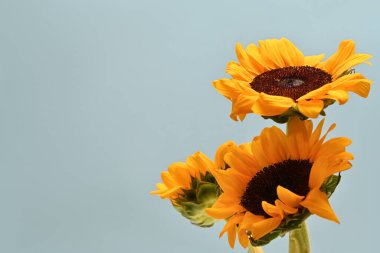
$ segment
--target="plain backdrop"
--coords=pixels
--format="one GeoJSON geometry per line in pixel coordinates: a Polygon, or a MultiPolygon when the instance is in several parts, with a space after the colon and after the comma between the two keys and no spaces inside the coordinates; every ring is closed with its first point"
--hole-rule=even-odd
{"type": "MultiPolygon", "coordinates": [[[[211,87],[212,80],[226,77],[225,68],[228,61],[236,60],[234,49],[237,41],[245,45],[262,39],[288,37],[307,55],[324,53],[328,56],[335,52],[341,39],[355,39],[358,51],[373,54],[373,67],[361,66],[355,69],[374,81],[369,99],[364,99],[353,94],[345,106],[334,105],[327,109],[327,124],[337,122],[337,127],[330,136],[349,136],[354,142],[348,149],[356,155],[352,169],[343,173],[343,180],[330,201],[341,221],[341,225],[313,216],[308,221],[313,253],[338,252],[379,252],[379,155],[379,58],[380,52],[379,5],[377,1],[331,0],[313,1],[298,0],[278,1],[186,1],[76,0],[58,1],[36,0],[30,1],[0,0],[0,252],[13,253],[173,253],[246,252],[239,245],[233,250],[229,248],[226,238],[218,239],[223,222],[210,229],[204,229],[193,226],[170,206],[169,202],[148,194],[160,180],[160,173],[175,161],[184,161],[188,155],[200,150],[212,158],[218,146],[229,139],[239,143],[249,141],[265,127],[275,123],[250,114],[244,122],[235,122],[229,119],[231,104],[211,87]]],[[[287,252],[287,238],[281,238],[264,247],[265,252],[287,252]]]]}

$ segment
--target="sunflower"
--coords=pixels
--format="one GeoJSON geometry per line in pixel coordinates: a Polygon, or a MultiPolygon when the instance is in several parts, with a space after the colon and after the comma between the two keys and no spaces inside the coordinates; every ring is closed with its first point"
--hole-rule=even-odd
{"type": "Polygon", "coordinates": [[[176,162],[170,165],[167,171],[161,172],[162,183],[156,183],[157,190],[151,192],[151,194],[157,195],[164,199],[169,199],[173,205],[182,215],[190,220],[194,224],[203,227],[212,226],[216,220],[205,213],[205,208],[211,207],[215,202],[220,193],[220,189],[216,182],[214,176],[209,172],[212,170],[225,170],[229,168],[224,159],[225,154],[238,146],[232,141],[228,141],[219,147],[215,155],[215,162],[211,161],[206,155],[201,152],[197,152],[187,158],[186,162],[176,162]]]}
{"type": "MultiPolygon", "coordinates": [[[[286,134],[276,127],[266,128],[261,132],[260,136],[254,138],[250,144],[250,149],[234,148],[225,155],[226,163],[231,167],[227,170],[211,170],[223,192],[214,205],[206,210],[209,215],[217,219],[228,219],[220,235],[221,236],[227,231],[230,245],[233,248],[237,233],[241,245],[246,248],[250,241],[255,246],[264,245],[277,236],[297,227],[311,214],[315,214],[319,216],[339,223],[338,219],[328,202],[328,198],[334,189],[327,190],[335,174],[351,167],[349,160],[353,159],[352,154],[346,152],[346,148],[351,142],[348,138],[340,137],[325,141],[326,136],[336,125],[331,126],[325,135],[321,136],[323,119],[313,132],[313,122],[309,120],[303,121],[295,117],[288,122],[288,133],[286,134]]],[[[335,187],[339,182],[335,181],[335,187]]]]}
{"type": "Polygon", "coordinates": [[[232,110],[230,117],[235,120],[243,120],[248,113],[254,113],[279,122],[286,122],[290,116],[296,115],[303,119],[310,117],[315,118],[320,114],[324,115],[324,108],[336,101],[340,104],[344,104],[349,98],[348,92],[353,92],[362,97],[368,97],[371,81],[358,73],[354,73],[353,67],[366,61],[373,56],[366,54],[355,54],[355,41],[347,40],[341,42],[338,51],[325,61],[323,61],[324,55],[305,56],[292,42],[285,38],[259,41],[259,46],[251,44],[244,50],[241,44],[237,43],[236,52],[239,62],[229,62],[225,71],[231,75],[233,79],[221,79],[213,82],[214,87],[223,95],[232,101],[232,110]]]}

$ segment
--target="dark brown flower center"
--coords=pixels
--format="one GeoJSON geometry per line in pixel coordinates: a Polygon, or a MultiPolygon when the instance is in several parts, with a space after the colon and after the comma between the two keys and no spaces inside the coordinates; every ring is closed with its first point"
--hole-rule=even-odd
{"type": "Polygon", "coordinates": [[[294,67],[287,67],[271,70],[263,73],[255,77],[250,84],[251,88],[259,92],[263,92],[270,95],[289,97],[295,100],[313,90],[317,89],[326,84],[332,82],[332,76],[326,72],[318,68],[307,66],[298,66],[294,67]]]}
{"type": "Polygon", "coordinates": [[[309,192],[309,177],[312,165],[308,160],[290,160],[290,159],[264,168],[254,176],[248,184],[244,193],[241,198],[240,204],[247,210],[252,213],[258,215],[262,215],[269,217],[262,208],[262,201],[266,201],[269,203],[274,204],[275,200],[278,199],[277,192],[277,186],[281,186],[299,195],[304,196],[309,192]]]}

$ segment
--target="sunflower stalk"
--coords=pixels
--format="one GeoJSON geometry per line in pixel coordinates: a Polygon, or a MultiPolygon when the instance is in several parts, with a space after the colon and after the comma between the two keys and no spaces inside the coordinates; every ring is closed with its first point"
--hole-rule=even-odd
{"type": "Polygon", "coordinates": [[[310,244],[307,227],[305,222],[303,222],[300,228],[292,231],[289,234],[289,253],[310,253],[310,244]]]}
{"type": "Polygon", "coordinates": [[[248,249],[248,253],[264,253],[263,249],[261,248],[263,247],[257,247],[250,245],[249,245],[248,249]]]}

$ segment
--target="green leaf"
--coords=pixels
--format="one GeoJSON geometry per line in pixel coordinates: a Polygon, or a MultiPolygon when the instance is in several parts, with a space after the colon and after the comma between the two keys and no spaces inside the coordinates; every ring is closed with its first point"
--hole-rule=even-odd
{"type": "Polygon", "coordinates": [[[326,179],[324,183],[321,187],[320,189],[321,191],[326,193],[329,198],[333,193],[335,190],[341,179],[341,175],[340,174],[338,175],[333,175],[326,179]]]}

